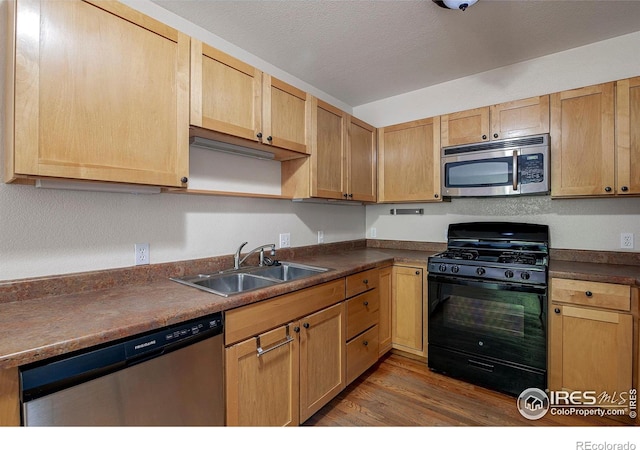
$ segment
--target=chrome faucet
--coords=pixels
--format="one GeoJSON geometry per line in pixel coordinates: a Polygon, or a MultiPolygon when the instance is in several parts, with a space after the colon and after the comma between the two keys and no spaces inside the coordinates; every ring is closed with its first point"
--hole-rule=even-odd
{"type": "Polygon", "coordinates": [[[250,256],[259,250],[259,266],[265,266],[265,260],[268,259],[270,264],[274,261],[269,257],[265,257],[264,250],[266,248],[270,248],[270,256],[275,256],[275,244],[264,244],[255,248],[247,253],[241,260],[240,257],[240,253],[242,249],[247,243],[246,241],[239,246],[234,256],[234,269],[239,269],[243,262],[250,256]]]}

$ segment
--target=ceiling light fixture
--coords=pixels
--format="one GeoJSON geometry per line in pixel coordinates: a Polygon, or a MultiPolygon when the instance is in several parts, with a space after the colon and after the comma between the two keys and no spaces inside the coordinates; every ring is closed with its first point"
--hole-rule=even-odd
{"type": "Polygon", "coordinates": [[[476,3],[479,0],[433,0],[434,3],[443,8],[448,9],[459,10],[464,11],[470,6],[476,3]]]}

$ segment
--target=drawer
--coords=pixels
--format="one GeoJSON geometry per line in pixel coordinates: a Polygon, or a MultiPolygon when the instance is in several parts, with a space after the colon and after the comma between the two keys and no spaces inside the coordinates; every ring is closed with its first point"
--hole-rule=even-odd
{"type": "Polygon", "coordinates": [[[378,323],[379,313],[379,289],[373,289],[350,299],[346,302],[347,312],[347,326],[346,339],[349,340],[366,329],[378,323]]]}
{"type": "Polygon", "coordinates": [[[355,379],[378,360],[378,328],[377,325],[355,338],[347,344],[347,384],[351,383],[355,379]]]}
{"type": "Polygon", "coordinates": [[[378,288],[378,280],[379,278],[378,269],[371,269],[366,271],[365,271],[346,277],[346,293],[345,298],[349,298],[366,291],[370,289],[378,288]]]}
{"type": "Polygon", "coordinates": [[[611,309],[622,311],[630,311],[630,286],[616,284],[565,279],[553,278],[551,281],[551,300],[557,302],[611,309]]]}

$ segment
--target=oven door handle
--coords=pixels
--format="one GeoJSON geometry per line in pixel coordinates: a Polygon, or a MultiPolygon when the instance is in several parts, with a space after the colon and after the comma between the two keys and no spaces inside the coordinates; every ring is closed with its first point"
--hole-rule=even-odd
{"type": "Polygon", "coordinates": [[[518,292],[539,294],[540,295],[546,295],[547,291],[547,286],[533,285],[492,280],[472,279],[468,279],[459,277],[432,275],[434,274],[428,274],[427,278],[429,283],[451,284],[456,285],[486,288],[500,290],[510,290],[518,292]]]}

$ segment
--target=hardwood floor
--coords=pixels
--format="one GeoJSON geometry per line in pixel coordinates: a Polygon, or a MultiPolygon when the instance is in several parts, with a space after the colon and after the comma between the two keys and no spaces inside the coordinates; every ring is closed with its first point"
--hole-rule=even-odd
{"type": "Polygon", "coordinates": [[[476,386],[430,371],[425,363],[394,354],[388,354],[306,422],[304,426],[327,426],[342,427],[365,426],[542,426],[616,426],[622,423],[607,418],[571,416],[554,416],[548,413],[539,420],[527,420],[518,411],[514,397],[476,386]]]}

